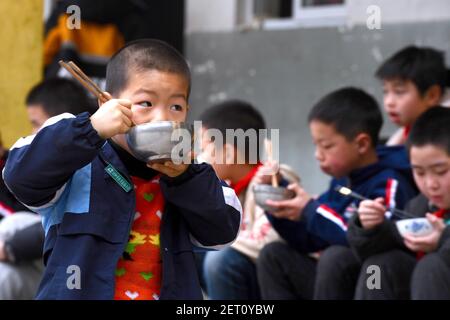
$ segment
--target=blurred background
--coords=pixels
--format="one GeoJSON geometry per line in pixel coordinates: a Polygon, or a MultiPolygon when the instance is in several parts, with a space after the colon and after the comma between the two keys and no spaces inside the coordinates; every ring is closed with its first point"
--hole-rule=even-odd
{"type": "MultiPolygon", "coordinates": [[[[190,121],[195,120],[202,111],[216,102],[231,98],[237,98],[249,101],[264,114],[269,128],[280,129],[280,161],[292,166],[300,175],[305,186],[313,193],[319,193],[326,184],[328,178],[321,173],[315,159],[306,119],[309,110],[320,97],[333,90],[348,85],[361,87],[375,96],[382,106],[382,87],[373,74],[381,62],[406,45],[432,46],[445,52],[448,66],[450,57],[450,0],[181,0],[98,0],[94,1],[16,0],[0,1],[0,37],[2,44],[0,51],[0,96],[2,100],[0,119],[0,137],[5,147],[10,147],[18,137],[28,135],[31,130],[27,119],[24,100],[29,89],[43,78],[68,76],[56,64],[60,58],[73,60],[100,85],[104,84],[105,66],[110,56],[126,42],[143,37],[159,38],[172,44],[185,55],[191,65],[193,79],[190,121]]],[[[382,135],[385,139],[396,130],[386,117],[382,135]]]]}

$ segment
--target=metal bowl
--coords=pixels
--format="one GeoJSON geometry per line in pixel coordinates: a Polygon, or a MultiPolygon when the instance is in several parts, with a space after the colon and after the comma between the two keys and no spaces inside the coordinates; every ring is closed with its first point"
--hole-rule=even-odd
{"type": "Polygon", "coordinates": [[[259,185],[255,185],[253,189],[254,193],[255,199],[256,204],[265,210],[269,212],[274,211],[274,208],[267,205],[265,201],[270,200],[277,201],[290,199],[295,197],[295,193],[291,190],[289,190],[284,187],[274,187],[270,185],[261,184],[259,185]]]}
{"type": "MultiPolygon", "coordinates": [[[[126,135],[126,140],[130,150],[136,158],[142,161],[154,163],[157,162],[164,162],[170,160],[174,160],[172,152],[174,148],[182,139],[176,139],[182,136],[182,132],[177,130],[188,130],[192,142],[192,128],[189,124],[170,121],[157,121],[138,125],[131,128],[129,132],[126,135]]],[[[179,160],[184,156],[181,152],[175,155],[180,157],[179,160]]]]}

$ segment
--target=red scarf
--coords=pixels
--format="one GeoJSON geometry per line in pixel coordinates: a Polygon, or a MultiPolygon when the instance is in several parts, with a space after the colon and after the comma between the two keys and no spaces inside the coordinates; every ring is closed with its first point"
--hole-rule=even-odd
{"type": "Polygon", "coordinates": [[[249,171],[246,176],[245,176],[236,183],[234,185],[232,182],[230,186],[234,189],[234,190],[237,196],[239,196],[248,186],[255,175],[257,171],[262,164],[260,163],[259,163],[249,171]]]}
{"type": "Polygon", "coordinates": [[[411,126],[405,126],[403,130],[403,137],[404,141],[406,141],[409,135],[411,128],[411,126]]]}

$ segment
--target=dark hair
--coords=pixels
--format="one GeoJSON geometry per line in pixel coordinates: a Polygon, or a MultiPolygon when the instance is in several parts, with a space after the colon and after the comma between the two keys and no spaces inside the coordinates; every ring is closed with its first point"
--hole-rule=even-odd
{"type": "Polygon", "coordinates": [[[71,113],[75,115],[86,111],[92,113],[96,110],[94,100],[89,98],[88,94],[85,89],[72,80],[63,78],[52,78],[41,82],[40,82],[31,89],[26,98],[26,106],[36,105],[40,105],[48,116],[52,117],[65,112],[71,113]]]}
{"type": "Polygon", "coordinates": [[[407,142],[408,150],[413,146],[421,147],[428,144],[444,149],[450,157],[450,109],[440,106],[435,106],[420,115],[412,127],[407,142]]]}
{"type": "Polygon", "coordinates": [[[412,81],[416,86],[421,95],[424,95],[428,89],[434,85],[438,85],[441,89],[441,93],[444,94],[445,88],[448,84],[448,72],[445,66],[445,60],[443,52],[430,48],[425,47],[421,48],[414,46],[409,46],[396,53],[384,62],[378,69],[375,74],[381,80],[398,78],[412,81]]]}
{"type": "Polygon", "coordinates": [[[131,72],[140,72],[148,70],[156,70],[178,74],[184,77],[188,82],[188,96],[189,96],[191,76],[189,66],[183,56],[174,48],[165,42],[153,39],[141,39],[130,42],[113,55],[107,65],[106,78],[106,90],[114,96],[120,93],[127,85],[129,77],[131,72]]]}
{"type": "MultiPolygon", "coordinates": [[[[261,113],[257,109],[247,102],[239,100],[227,100],[210,107],[201,114],[200,119],[204,127],[210,129],[216,129],[220,131],[225,138],[226,136],[226,129],[242,129],[244,132],[250,129],[256,130],[257,136],[257,160],[260,161],[259,152],[262,141],[259,140],[259,129],[266,129],[265,121],[261,113]]],[[[247,136],[245,142],[245,159],[248,164],[250,157],[250,150],[249,139],[247,136]]],[[[237,142],[235,138],[234,142],[236,147],[237,142]]]]}
{"type": "Polygon", "coordinates": [[[346,87],[330,93],[321,99],[311,110],[308,117],[308,122],[319,121],[329,125],[333,125],[336,131],[350,141],[356,137],[359,133],[366,133],[371,137],[373,147],[377,145],[379,137],[379,133],[383,123],[382,115],[379,107],[375,99],[370,95],[361,89],[350,87],[346,87]]]}

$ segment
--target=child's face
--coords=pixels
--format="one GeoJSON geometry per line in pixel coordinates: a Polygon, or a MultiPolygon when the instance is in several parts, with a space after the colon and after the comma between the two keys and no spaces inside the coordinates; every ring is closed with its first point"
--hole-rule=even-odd
{"type": "Polygon", "coordinates": [[[326,124],[322,122],[313,120],[310,124],[310,131],[316,148],[315,152],[315,156],[319,163],[322,171],[334,177],[339,178],[348,175],[352,170],[356,168],[359,160],[359,156],[358,145],[353,141],[349,141],[342,135],[338,133],[333,125],[326,124]]]}
{"type": "Polygon", "coordinates": [[[166,120],[171,121],[182,122],[186,120],[188,104],[188,81],[181,75],[174,73],[164,72],[156,70],[147,70],[147,71],[131,73],[126,88],[120,93],[118,98],[128,99],[132,102],[133,122],[137,125],[154,121],[161,121],[166,120]]]}
{"type": "Polygon", "coordinates": [[[420,147],[412,146],[410,152],[411,163],[413,170],[414,178],[418,187],[422,194],[435,205],[442,209],[450,209],[450,157],[442,148],[432,145],[426,145],[420,147]]]}
{"type": "Polygon", "coordinates": [[[212,140],[207,132],[207,128],[203,127],[200,133],[201,139],[201,146],[202,148],[200,156],[202,159],[212,165],[217,175],[220,179],[225,180],[230,179],[230,170],[232,170],[230,165],[226,163],[227,159],[226,156],[230,157],[230,156],[234,157],[234,152],[232,155],[228,154],[227,156],[227,152],[231,152],[232,148],[226,148],[227,145],[219,146],[212,140]]]}
{"type": "Polygon", "coordinates": [[[384,107],[391,121],[400,126],[407,126],[413,124],[419,115],[438,102],[439,101],[430,101],[426,94],[422,96],[413,82],[409,80],[393,79],[383,81],[384,107]]]}
{"type": "Polygon", "coordinates": [[[43,107],[39,104],[32,104],[34,105],[29,105],[27,106],[27,110],[28,118],[31,124],[32,128],[32,133],[35,134],[41,127],[44,123],[50,116],[45,112],[43,107]]]}

